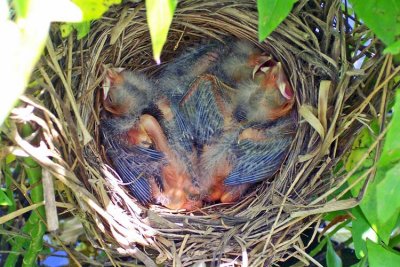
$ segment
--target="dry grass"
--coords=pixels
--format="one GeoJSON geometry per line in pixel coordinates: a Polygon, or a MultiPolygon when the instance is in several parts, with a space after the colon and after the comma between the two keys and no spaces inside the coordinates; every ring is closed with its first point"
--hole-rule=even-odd
{"type": "MultiPolygon", "coordinates": [[[[99,143],[99,91],[102,75],[99,67],[103,64],[130,69],[142,69],[150,74],[159,70],[152,60],[150,40],[146,23],[144,5],[129,2],[112,10],[101,20],[94,24],[88,37],[81,41],[61,40],[54,34],[46,47],[46,52],[35,74],[46,94],[34,97],[28,94],[22,100],[26,105],[36,107],[28,120],[39,124],[44,146],[36,147],[21,138],[15,128],[9,133],[13,148],[20,148],[33,157],[65,186],[57,192],[58,206],[69,206],[69,211],[83,222],[88,237],[95,246],[105,250],[112,264],[121,266],[120,257],[125,254],[136,257],[147,266],[153,266],[157,263],[179,266],[190,266],[196,262],[240,264],[255,266],[270,266],[293,256],[307,263],[310,259],[304,252],[308,245],[301,241],[301,232],[318,225],[324,212],[346,209],[356,206],[360,198],[342,199],[343,194],[333,197],[334,193],[351,176],[337,165],[351,148],[352,141],[362,127],[381,114],[387,97],[389,80],[400,70],[392,67],[391,57],[383,57],[378,41],[374,39],[368,29],[356,22],[353,30],[347,24],[352,18],[341,11],[340,1],[311,1],[303,0],[298,2],[292,13],[261,46],[283,64],[296,94],[298,115],[298,130],[288,156],[279,173],[272,179],[265,182],[236,205],[214,205],[190,214],[174,212],[158,206],[143,208],[123,189],[104,159],[104,152],[99,143]],[[354,62],[363,56],[370,58],[359,69],[355,69],[354,62]],[[372,39],[371,45],[364,46],[366,39],[372,39]]],[[[222,40],[224,36],[231,35],[256,42],[257,30],[256,2],[238,1],[211,1],[189,0],[179,3],[162,57],[165,64],[184,48],[209,38],[222,40]]],[[[13,125],[24,118],[14,112],[13,125]]],[[[371,149],[380,146],[381,135],[371,149]]],[[[385,117],[380,115],[381,126],[385,117]]]]}

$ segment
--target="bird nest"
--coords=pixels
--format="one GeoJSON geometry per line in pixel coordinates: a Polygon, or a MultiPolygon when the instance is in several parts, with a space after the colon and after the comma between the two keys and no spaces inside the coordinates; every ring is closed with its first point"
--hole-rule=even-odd
{"type": "MultiPolygon", "coordinates": [[[[304,252],[315,235],[323,213],[352,207],[357,204],[357,199],[343,199],[343,195],[334,192],[345,183],[348,177],[338,165],[349,150],[358,131],[379,113],[379,105],[387,94],[380,94],[391,74],[391,60],[381,54],[380,44],[369,31],[341,8],[341,1],[303,1],[297,3],[289,16],[260,46],[282,64],[295,92],[298,126],[296,135],[285,160],[279,171],[274,177],[263,182],[234,205],[214,204],[193,212],[174,211],[155,205],[148,207],[141,206],[129,193],[118,179],[107,160],[99,139],[100,89],[104,76],[102,65],[143,71],[151,76],[163,66],[157,66],[152,59],[151,42],[146,21],[144,4],[129,2],[111,9],[101,20],[93,24],[89,36],[79,41],[70,36],[67,40],[59,39],[55,30],[46,47],[46,54],[41,60],[34,76],[45,93],[40,94],[27,92],[22,99],[26,106],[32,106],[34,115],[28,119],[40,126],[41,146],[35,146],[16,134],[12,140],[53,174],[65,187],[57,187],[57,199],[68,207],[74,207],[67,210],[82,221],[88,237],[94,246],[105,250],[112,264],[117,264],[121,257],[133,256],[149,267],[160,263],[189,266],[197,262],[217,264],[229,263],[255,266],[276,264],[292,256],[308,262],[304,252]],[[314,234],[304,243],[301,236],[306,229],[314,229],[314,234]]],[[[257,16],[256,3],[252,1],[213,1],[189,0],[178,4],[161,60],[166,65],[184,49],[207,39],[223,40],[227,35],[257,43],[257,16]]],[[[18,119],[15,111],[12,121],[18,119]]]]}

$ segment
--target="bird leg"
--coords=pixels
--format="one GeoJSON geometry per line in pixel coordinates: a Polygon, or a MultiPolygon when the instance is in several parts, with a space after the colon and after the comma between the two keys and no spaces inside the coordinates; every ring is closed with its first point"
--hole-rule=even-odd
{"type": "MultiPolygon", "coordinates": [[[[220,157],[217,157],[216,162],[212,163],[211,166],[207,167],[209,172],[200,181],[200,186],[202,195],[204,195],[206,201],[210,202],[219,201],[226,191],[227,187],[224,183],[224,181],[231,172],[233,167],[230,163],[226,154],[225,154],[220,157]]],[[[215,159],[216,158],[212,156],[216,149],[211,146],[204,146],[202,158],[207,161],[215,159]]]]}
{"type": "Polygon", "coordinates": [[[248,188],[249,188],[250,184],[241,184],[243,185],[229,186],[225,186],[225,189],[221,197],[220,196],[220,201],[223,203],[232,203],[238,200],[248,188]]]}
{"type": "Polygon", "coordinates": [[[152,143],[152,141],[150,137],[142,125],[140,125],[140,124],[136,126],[131,128],[128,132],[127,134],[128,138],[128,142],[131,144],[137,145],[149,148],[152,143]]]}
{"type": "Polygon", "coordinates": [[[139,123],[139,127],[143,129],[148,136],[153,142],[157,150],[161,151],[165,154],[167,158],[169,158],[173,156],[173,154],[168,144],[167,139],[160,125],[156,119],[152,116],[148,114],[143,114],[145,115],[140,116],[139,123]]]}
{"type": "Polygon", "coordinates": [[[240,134],[238,138],[239,143],[241,140],[248,139],[255,141],[265,141],[266,137],[265,134],[265,130],[261,130],[252,128],[245,128],[240,134]]]}
{"type": "Polygon", "coordinates": [[[163,192],[155,193],[159,195],[157,198],[162,204],[172,209],[183,209],[192,210],[201,207],[201,202],[194,197],[199,194],[192,184],[190,176],[187,172],[183,162],[181,162],[177,156],[173,152],[168,144],[167,139],[159,123],[152,115],[145,114],[140,117],[139,126],[142,127],[154,144],[156,149],[164,153],[168,161],[167,165],[163,167],[162,173],[164,186],[163,192]]]}
{"type": "Polygon", "coordinates": [[[174,115],[171,109],[171,104],[169,100],[165,97],[162,97],[157,103],[157,107],[159,108],[163,115],[163,118],[168,121],[172,121],[174,119],[174,115]]]}

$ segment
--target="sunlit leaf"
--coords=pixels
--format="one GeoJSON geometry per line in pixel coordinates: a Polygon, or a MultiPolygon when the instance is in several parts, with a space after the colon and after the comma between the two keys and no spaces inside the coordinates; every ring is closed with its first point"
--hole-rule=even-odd
{"type": "Polygon", "coordinates": [[[101,1],[97,0],[72,0],[74,3],[80,7],[83,13],[83,19],[84,21],[96,19],[100,18],[109,8],[112,5],[121,3],[121,0],[105,0],[101,1]]]}
{"type": "Polygon", "coordinates": [[[400,5],[398,0],[352,0],[350,1],[354,8],[355,12],[361,19],[386,45],[390,45],[400,38],[400,5]]]}
{"type": "Polygon", "coordinates": [[[68,37],[72,32],[74,29],[72,23],[65,23],[61,25],[60,24],[60,28],[61,36],[64,38],[68,37]]]}
{"type": "MultiPolygon", "coordinates": [[[[69,0],[30,0],[26,16],[23,20],[17,17],[13,20],[7,20],[7,17],[1,17],[2,20],[0,30],[0,36],[4,37],[2,41],[2,49],[0,49],[0,57],[1,59],[0,70],[1,75],[8,78],[2,80],[2,84],[3,88],[12,88],[12,90],[3,90],[3,94],[0,98],[0,124],[3,123],[10,110],[15,104],[18,98],[23,92],[29,80],[31,72],[40,56],[44,47],[51,21],[70,21],[75,22],[80,21],[82,17],[82,13],[78,7],[69,0]]],[[[0,13],[2,16],[7,7],[3,0],[0,5],[0,13]]]]}
{"type": "Polygon", "coordinates": [[[400,195],[397,190],[400,188],[400,164],[400,138],[397,137],[400,130],[400,92],[396,93],[396,101],[393,107],[393,116],[389,125],[389,129],[387,133],[381,156],[377,164],[378,168],[375,178],[369,185],[360,206],[373,229],[377,232],[380,238],[387,244],[393,229],[399,217],[400,211],[400,195]]]}
{"type": "Polygon", "coordinates": [[[330,267],[341,267],[342,265],[342,261],[341,259],[337,254],[332,245],[332,241],[328,240],[327,245],[327,251],[326,258],[327,266],[330,267]]]}
{"type": "Polygon", "coordinates": [[[90,29],[90,21],[84,21],[80,23],[74,23],[73,25],[74,27],[77,31],[77,39],[79,40],[86,36],[89,33],[90,29]]]}
{"type": "Polygon", "coordinates": [[[15,161],[16,160],[16,156],[14,154],[10,154],[6,156],[6,164],[9,164],[15,161]]]}
{"type": "MultiPolygon", "coordinates": [[[[369,128],[364,128],[359,134],[353,143],[351,152],[346,160],[345,167],[346,171],[351,172],[360,162],[371,146],[375,140],[376,136],[378,133],[379,127],[377,121],[373,121],[369,128]]],[[[374,165],[375,151],[374,149],[362,163],[358,170],[349,178],[348,183],[351,184],[355,181],[361,176],[370,168],[374,165]]],[[[356,185],[352,187],[351,192],[354,197],[358,196],[359,192],[364,184],[365,178],[363,180],[359,181],[356,185]]]]}
{"type": "Polygon", "coordinates": [[[372,227],[378,234],[381,239],[387,244],[393,229],[399,217],[400,207],[400,195],[398,192],[398,188],[400,188],[400,180],[397,178],[400,177],[400,164],[398,164],[385,173],[379,169],[376,175],[374,181],[370,183],[366,192],[365,196],[360,204],[360,206],[372,227]]]}
{"type": "Polygon", "coordinates": [[[399,266],[400,260],[400,255],[399,253],[392,250],[390,250],[386,248],[381,245],[375,243],[370,240],[367,240],[368,257],[369,265],[371,267],[395,267],[399,266]]]}
{"type": "Polygon", "coordinates": [[[400,41],[398,41],[390,45],[384,50],[384,54],[391,54],[395,55],[400,54],[400,41]]]}
{"type": "Polygon", "coordinates": [[[359,207],[352,208],[352,214],[354,218],[352,221],[352,228],[351,228],[353,240],[354,247],[357,258],[361,259],[367,255],[366,242],[367,238],[371,240],[377,241],[378,237],[375,231],[371,227],[359,207]]]}
{"type": "Polygon", "coordinates": [[[364,265],[362,260],[358,262],[357,263],[350,266],[351,267],[363,267],[364,265]]]}
{"type": "Polygon", "coordinates": [[[27,15],[30,2],[30,0],[15,0],[13,1],[15,10],[18,17],[25,18],[27,15]]]}
{"type": "Polygon", "coordinates": [[[263,41],[287,16],[290,12],[294,4],[298,0],[257,0],[258,18],[258,35],[259,41],[263,41]]]}
{"type": "Polygon", "coordinates": [[[382,169],[388,169],[392,167],[400,161],[400,140],[399,136],[400,128],[400,91],[397,91],[396,96],[395,103],[393,107],[393,114],[385,140],[382,153],[378,163],[378,167],[382,169]]]}
{"type": "Polygon", "coordinates": [[[175,9],[177,4],[177,0],[146,0],[146,15],[152,43],[153,56],[157,63],[160,63],[160,58],[162,49],[167,39],[169,28],[171,24],[175,9]]]}
{"type": "Polygon", "coordinates": [[[13,205],[13,203],[9,198],[5,192],[4,193],[3,189],[0,189],[0,205],[3,206],[9,206],[13,205]]]}

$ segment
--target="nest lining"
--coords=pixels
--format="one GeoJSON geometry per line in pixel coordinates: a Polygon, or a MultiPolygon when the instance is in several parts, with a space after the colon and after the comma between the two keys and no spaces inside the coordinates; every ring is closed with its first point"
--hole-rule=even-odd
{"type": "MultiPolygon", "coordinates": [[[[328,197],[349,177],[339,171],[332,171],[349,149],[354,137],[364,123],[377,114],[380,98],[376,96],[379,88],[371,92],[372,88],[391,74],[388,70],[391,63],[379,53],[379,42],[363,51],[370,54],[369,62],[356,71],[352,62],[357,56],[347,52],[361,50],[362,41],[347,37],[345,33],[351,31],[340,8],[341,1],[320,2],[303,0],[297,4],[290,15],[260,47],[282,63],[296,95],[296,108],[299,114],[298,131],[289,153],[279,173],[272,179],[266,181],[236,204],[207,206],[197,213],[174,212],[159,206],[148,209],[139,205],[122,186],[107,163],[99,138],[99,88],[103,77],[99,67],[103,64],[134,70],[141,70],[151,75],[161,69],[153,64],[150,41],[143,4],[126,3],[113,9],[101,20],[94,24],[89,36],[81,41],[63,41],[53,37],[53,42],[47,44],[47,56],[43,58],[36,74],[41,76],[50,96],[46,105],[52,112],[45,108],[38,111],[46,120],[49,138],[46,142],[56,155],[50,163],[31,151],[33,156],[67,187],[59,196],[62,202],[74,204],[73,214],[83,219],[86,232],[92,243],[106,251],[111,261],[117,260],[124,253],[135,257],[148,266],[155,266],[155,262],[187,266],[199,262],[249,264],[254,266],[274,264],[292,256],[307,260],[302,253],[309,244],[302,244],[301,233],[320,222],[322,212],[353,207],[356,203],[352,200],[327,202],[328,197]]],[[[257,44],[257,15],[255,2],[229,1],[210,2],[192,0],[179,3],[161,59],[166,64],[185,48],[206,39],[224,40],[224,36],[234,36],[257,44]]],[[[15,139],[13,140],[26,151],[29,147],[15,139]]],[[[363,30],[357,27],[353,32],[363,30]]]]}

